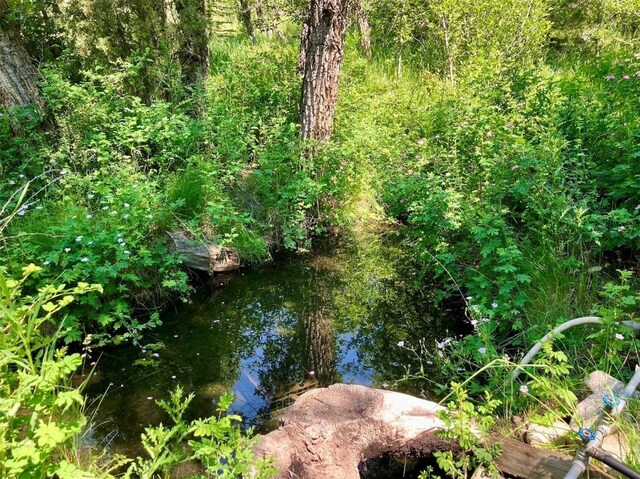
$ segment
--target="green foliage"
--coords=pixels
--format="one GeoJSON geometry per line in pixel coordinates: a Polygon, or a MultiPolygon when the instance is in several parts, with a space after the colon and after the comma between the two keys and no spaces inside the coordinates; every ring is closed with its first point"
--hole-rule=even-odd
{"type": "Polygon", "coordinates": [[[68,354],[66,348],[57,349],[57,342],[65,332],[53,320],[61,310],[88,293],[101,291],[100,285],[80,283],[75,287],[57,286],[44,286],[35,296],[23,296],[22,289],[29,277],[40,273],[42,269],[32,264],[23,269],[23,275],[19,280],[13,279],[0,268],[0,326],[3,332],[0,341],[0,475],[5,478],[42,478],[55,476],[71,479],[96,477],[91,470],[84,471],[72,462],[77,460],[67,454],[82,431],[86,420],[80,412],[84,400],[79,390],[71,386],[71,377],[83,361],[79,353],[68,354]]]}
{"type": "Polygon", "coordinates": [[[239,416],[225,414],[234,399],[229,393],[224,395],[218,400],[218,417],[212,416],[206,419],[200,419],[187,423],[184,419],[184,415],[194,394],[185,397],[182,389],[178,386],[172,393],[169,401],[160,400],[156,402],[170,417],[173,425],[169,427],[161,425],[147,428],[142,436],[142,443],[150,458],[138,457],[126,472],[125,477],[138,477],[142,479],[149,479],[168,476],[178,464],[196,459],[202,463],[206,473],[225,478],[236,478],[248,474],[251,468],[256,478],[267,478],[272,476],[275,471],[263,460],[252,465],[252,456],[251,449],[255,441],[249,438],[251,431],[243,432],[239,426],[241,420],[239,416]],[[194,438],[188,441],[188,449],[184,443],[190,437],[194,438]]]}
{"type": "Polygon", "coordinates": [[[375,40],[388,49],[392,48],[397,52],[398,74],[402,73],[402,57],[403,53],[415,62],[437,72],[453,84],[459,79],[477,78],[498,75],[515,66],[523,67],[535,62],[540,56],[549,24],[546,17],[548,7],[547,2],[539,0],[528,2],[526,9],[519,0],[498,2],[479,0],[421,2],[401,0],[383,0],[373,2],[371,15],[375,40]]]}
{"type": "Polygon", "coordinates": [[[500,447],[498,443],[488,446],[482,444],[483,437],[490,431],[494,423],[494,414],[501,401],[492,398],[489,392],[485,393],[484,401],[477,406],[470,401],[467,393],[462,385],[454,382],[451,386],[450,400],[447,404],[447,408],[438,412],[438,417],[444,422],[444,429],[437,434],[444,439],[454,440],[459,444],[460,452],[456,458],[452,450],[434,452],[439,467],[451,478],[468,478],[478,466],[482,466],[496,478],[498,471],[492,459],[500,453],[500,447]]]}

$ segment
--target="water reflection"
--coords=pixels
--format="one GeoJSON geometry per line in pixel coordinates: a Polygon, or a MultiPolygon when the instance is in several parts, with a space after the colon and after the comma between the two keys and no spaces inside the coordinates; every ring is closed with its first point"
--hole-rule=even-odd
{"type": "Polygon", "coordinates": [[[216,400],[222,392],[232,389],[236,398],[231,410],[241,414],[248,424],[261,424],[269,414],[271,399],[311,380],[323,385],[338,381],[379,386],[400,378],[409,359],[407,351],[396,346],[397,342],[426,337],[436,339],[450,333],[452,321],[433,308],[431,294],[413,288],[414,274],[397,246],[387,240],[372,236],[353,243],[330,246],[311,255],[280,258],[273,264],[214,281],[200,289],[190,303],[164,315],[162,327],[150,335],[150,344],[118,348],[105,352],[99,363],[97,374],[86,392],[95,400],[95,438],[110,438],[114,450],[127,453],[140,453],[132,445],[136,444],[145,425],[168,421],[153,401],[166,396],[178,384],[197,395],[189,412],[192,418],[214,414],[216,400]]]}

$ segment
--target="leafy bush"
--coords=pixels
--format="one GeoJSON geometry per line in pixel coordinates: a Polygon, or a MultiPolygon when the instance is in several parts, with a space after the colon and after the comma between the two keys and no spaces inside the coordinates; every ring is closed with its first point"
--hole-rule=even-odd
{"type": "Polygon", "coordinates": [[[85,294],[101,291],[101,287],[95,284],[79,283],[77,287],[45,286],[35,296],[22,296],[22,289],[28,278],[42,271],[33,264],[23,268],[23,276],[18,280],[13,279],[0,268],[0,325],[3,333],[0,338],[0,421],[0,475],[8,479],[25,477],[38,478],[57,476],[63,478],[95,477],[92,471],[82,471],[73,463],[74,458],[68,457],[67,452],[76,450],[72,447],[87,421],[80,412],[84,400],[79,390],[71,385],[71,377],[83,361],[79,353],[68,354],[66,348],[57,349],[57,342],[66,331],[53,321],[60,311],[85,294]]]}

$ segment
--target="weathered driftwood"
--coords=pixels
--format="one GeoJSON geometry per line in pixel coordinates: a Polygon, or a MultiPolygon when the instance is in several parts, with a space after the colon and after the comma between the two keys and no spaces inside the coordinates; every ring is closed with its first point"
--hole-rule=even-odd
{"type": "Polygon", "coordinates": [[[385,454],[412,455],[426,455],[436,450],[449,449],[456,446],[431,434],[444,426],[435,413],[442,408],[437,404],[400,393],[353,385],[337,384],[324,388],[311,390],[302,395],[283,415],[280,428],[262,437],[254,449],[256,458],[272,457],[279,472],[277,478],[315,479],[324,478],[359,479],[358,465],[364,460],[385,454]]]}
{"type": "MultiPolygon", "coordinates": [[[[516,440],[507,438],[497,440],[501,443],[502,453],[494,460],[501,473],[518,478],[531,479],[563,479],[571,466],[574,457],[564,454],[533,447],[516,440]]],[[[613,477],[602,471],[597,470],[590,466],[588,477],[592,479],[613,479],[613,477]]]]}
{"type": "MultiPolygon", "coordinates": [[[[399,393],[353,385],[337,384],[326,388],[314,389],[303,394],[294,405],[285,410],[278,429],[260,438],[253,451],[257,459],[271,457],[278,472],[277,479],[359,479],[358,465],[363,461],[386,454],[424,456],[438,450],[457,449],[457,445],[439,438],[434,433],[445,426],[436,414],[442,408],[435,403],[399,393]]],[[[502,452],[495,462],[503,474],[527,479],[542,478],[562,478],[571,465],[572,457],[535,448],[515,440],[494,437],[490,440],[502,443],[502,452]]],[[[591,478],[609,478],[606,474],[591,470],[591,478]]]]}
{"type": "Polygon", "coordinates": [[[177,252],[182,256],[183,264],[188,267],[194,269],[207,272],[211,274],[218,272],[225,272],[238,269],[240,265],[240,259],[236,249],[229,247],[223,247],[213,244],[208,244],[187,238],[183,233],[175,232],[167,233],[171,239],[170,246],[171,250],[177,252]]]}

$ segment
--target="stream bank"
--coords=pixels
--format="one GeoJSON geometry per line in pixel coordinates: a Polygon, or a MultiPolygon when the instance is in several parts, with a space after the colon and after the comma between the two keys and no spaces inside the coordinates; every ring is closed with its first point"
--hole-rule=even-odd
{"type": "MultiPolygon", "coordinates": [[[[415,272],[394,234],[368,235],[356,242],[326,243],[311,253],[280,256],[272,263],[235,273],[216,276],[198,288],[188,303],[178,305],[162,315],[163,325],[148,335],[146,344],[120,346],[103,352],[87,390],[93,419],[90,437],[98,444],[127,455],[141,453],[139,438],[146,425],[168,421],[153,401],[167,398],[169,391],[179,385],[196,396],[187,415],[192,418],[214,415],[217,397],[230,389],[236,397],[230,412],[241,414],[246,425],[269,430],[273,412],[297,397],[293,389],[342,382],[390,389],[404,373],[406,365],[415,359],[409,350],[397,346],[398,342],[425,338],[427,345],[463,331],[462,312],[434,307],[435,294],[414,288],[415,272]],[[275,398],[286,399],[276,404],[275,398]]],[[[410,385],[404,384],[402,390],[417,393],[410,385]]],[[[428,398],[430,391],[421,391],[428,398]]]]}

